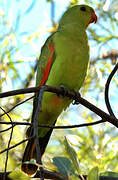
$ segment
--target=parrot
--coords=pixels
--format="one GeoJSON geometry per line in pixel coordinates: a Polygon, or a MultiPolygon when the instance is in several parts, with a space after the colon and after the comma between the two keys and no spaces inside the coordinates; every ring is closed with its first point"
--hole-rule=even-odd
{"type": "MultiPolygon", "coordinates": [[[[86,30],[90,23],[97,23],[97,16],[94,9],[88,5],[82,4],[84,5],[76,5],[71,7],[65,11],[61,18],[57,29],[54,33],[50,35],[41,49],[41,53],[38,62],[37,69],[36,82],[36,86],[42,86],[44,85],[58,87],[62,86],[70,90],[79,91],[85,79],[89,62],[89,50],[88,39],[87,35],[86,30]]],[[[56,121],[59,116],[73,101],[67,97],[60,97],[59,95],[49,92],[44,92],[42,102],[41,109],[38,115],[38,125],[42,124],[43,125],[55,125],[56,121]]],[[[27,169],[31,167],[24,168],[23,163],[32,160],[30,159],[35,159],[37,162],[35,139],[31,138],[28,142],[25,149],[22,161],[22,165],[21,168],[25,173],[30,174],[30,170],[27,169]]],[[[38,127],[38,134],[40,150],[41,158],[44,153],[53,130],[49,128],[38,127]]],[[[36,92],[33,103],[32,122],[33,124],[33,118],[35,114],[38,103],[39,92],[36,92]]],[[[26,134],[30,137],[33,133],[33,127],[29,127],[26,134]]]]}

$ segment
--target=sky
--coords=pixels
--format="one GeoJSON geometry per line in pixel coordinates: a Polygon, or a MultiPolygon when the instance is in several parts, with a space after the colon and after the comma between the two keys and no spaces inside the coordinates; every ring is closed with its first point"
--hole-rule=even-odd
{"type": "MultiPolygon", "coordinates": [[[[50,34],[45,32],[51,27],[52,23],[50,20],[50,8],[51,4],[50,3],[46,3],[46,0],[37,1],[37,0],[32,1],[32,0],[6,0],[2,1],[4,2],[0,1],[2,6],[0,6],[0,8],[3,12],[8,17],[9,25],[17,29],[14,29],[18,44],[15,44],[20,48],[20,52],[18,51],[15,56],[15,58],[17,58],[22,57],[22,58],[27,57],[30,61],[31,59],[32,61],[31,56],[36,56],[36,54],[39,54],[41,47],[49,35],[50,34]],[[29,45],[27,41],[27,37],[32,34],[39,32],[40,30],[40,33],[38,39],[36,39],[29,45]],[[32,9],[30,7],[33,1],[34,2],[35,2],[32,9]],[[26,43],[25,47],[22,47],[22,45],[25,41],[26,43]],[[20,20],[18,17],[20,14],[20,20]]],[[[55,7],[55,21],[58,22],[62,14],[66,9],[67,8],[70,1],[69,0],[63,1],[65,0],[56,0],[55,7]]],[[[84,0],[80,0],[81,4],[84,3],[84,0]]],[[[14,43],[16,43],[15,41],[14,39],[14,43]]],[[[24,59],[26,62],[26,58],[24,59]]]]}

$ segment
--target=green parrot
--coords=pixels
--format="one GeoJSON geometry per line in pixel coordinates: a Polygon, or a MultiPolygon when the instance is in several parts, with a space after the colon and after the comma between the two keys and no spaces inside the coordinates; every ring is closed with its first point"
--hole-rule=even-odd
{"type": "MultiPolygon", "coordinates": [[[[57,31],[50,36],[46,41],[44,45],[41,50],[41,54],[39,60],[37,70],[36,82],[36,86],[40,86],[45,85],[54,86],[56,87],[63,86],[70,90],[78,91],[81,87],[84,81],[86,75],[89,59],[89,51],[88,40],[86,32],[87,27],[90,23],[97,22],[97,17],[94,10],[90,6],[86,5],[77,5],[68,9],[63,15],[59,23],[57,31]]],[[[57,119],[63,110],[65,110],[69,105],[73,101],[66,97],[60,97],[53,93],[45,92],[43,96],[41,110],[38,115],[38,122],[40,126],[40,124],[47,125],[55,125],[57,119]]],[[[39,127],[38,130],[40,150],[42,156],[48,143],[50,136],[52,132],[52,129],[39,127]]],[[[35,139],[29,140],[25,150],[22,162],[30,161],[32,159],[37,159],[36,154],[35,139]]],[[[38,102],[38,93],[36,93],[33,104],[32,122],[33,122],[33,118],[36,111],[37,106],[38,102]]],[[[33,132],[33,128],[29,128],[27,133],[30,137],[33,132]]],[[[22,165],[22,170],[28,173],[28,169],[24,169],[22,165]]]]}

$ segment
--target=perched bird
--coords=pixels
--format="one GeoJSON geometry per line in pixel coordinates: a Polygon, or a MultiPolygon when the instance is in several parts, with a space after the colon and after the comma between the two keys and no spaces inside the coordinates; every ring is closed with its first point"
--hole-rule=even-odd
{"type": "MultiPolygon", "coordinates": [[[[63,15],[59,23],[59,26],[56,32],[51,35],[46,41],[44,45],[41,50],[41,54],[39,60],[37,70],[36,82],[36,86],[48,85],[58,87],[62,85],[69,90],[78,91],[81,87],[84,81],[86,75],[89,59],[89,51],[88,40],[86,32],[87,27],[90,23],[97,22],[97,17],[94,10],[90,6],[86,5],[76,5],[67,10],[63,15]]],[[[43,96],[41,110],[38,115],[38,122],[40,126],[40,124],[47,125],[55,125],[57,119],[61,112],[67,108],[72,101],[69,98],[65,97],[62,98],[53,93],[45,92],[43,96]]],[[[42,156],[48,143],[50,136],[52,132],[52,129],[39,127],[38,130],[40,150],[42,156]]],[[[34,139],[29,140],[25,150],[22,162],[29,161],[32,159],[36,159],[37,161],[35,143],[34,139]]],[[[33,122],[33,118],[35,114],[38,102],[38,93],[36,93],[33,104],[32,122],[33,122]]],[[[32,136],[33,131],[32,127],[28,131],[28,136],[32,136]]],[[[22,164],[22,170],[30,174],[27,166],[26,170],[22,164]]]]}

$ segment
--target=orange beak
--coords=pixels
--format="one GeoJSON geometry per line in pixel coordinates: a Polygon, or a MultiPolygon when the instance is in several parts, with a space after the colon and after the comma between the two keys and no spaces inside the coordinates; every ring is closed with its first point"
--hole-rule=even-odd
{"type": "Polygon", "coordinates": [[[94,22],[95,24],[97,21],[97,17],[94,11],[93,10],[90,21],[89,20],[89,24],[94,22]]]}

